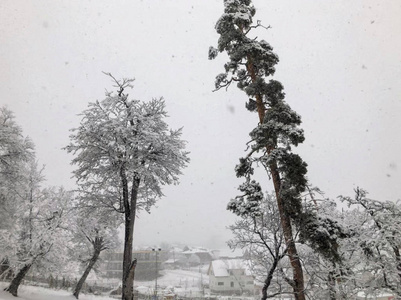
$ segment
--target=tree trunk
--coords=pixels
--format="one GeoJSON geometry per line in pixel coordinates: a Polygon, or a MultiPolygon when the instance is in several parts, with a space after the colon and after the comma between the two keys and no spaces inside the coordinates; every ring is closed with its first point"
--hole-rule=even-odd
{"type": "Polygon", "coordinates": [[[336,293],[335,289],[336,285],[336,281],[334,275],[334,274],[331,270],[328,275],[328,280],[327,278],[329,290],[329,299],[332,300],[336,300],[336,293]]]}
{"type": "Polygon", "coordinates": [[[24,265],[21,269],[20,269],[16,275],[12,280],[9,286],[3,290],[7,291],[17,298],[18,294],[18,289],[23,279],[30,269],[32,265],[32,263],[24,265]]]}
{"type": "Polygon", "coordinates": [[[267,298],[267,291],[270,285],[273,278],[273,275],[275,271],[278,264],[279,259],[280,260],[279,256],[276,256],[271,267],[270,268],[268,275],[265,280],[264,283],[262,290],[262,296],[261,300],[266,300],[267,298]]]}
{"type": "Polygon", "coordinates": [[[125,213],[125,228],[124,251],[123,263],[122,296],[122,300],[133,300],[133,286],[134,274],[136,262],[132,260],[133,240],[133,236],[136,213],[137,198],[140,179],[138,175],[134,175],[132,183],[131,194],[129,198],[128,183],[125,172],[125,169],[122,169],[121,173],[121,177],[123,186],[123,198],[125,213]]]}
{"type": "MultiPolygon", "coordinates": [[[[77,300],[79,298],[79,294],[85,281],[86,281],[87,277],[98,259],[101,251],[100,248],[95,245],[94,248],[94,252],[91,259],[82,276],[76,285],[73,294],[77,300]]],[[[95,242],[95,244],[97,239],[98,241],[98,238],[96,238],[95,242]]]]}
{"type": "Polygon", "coordinates": [[[131,283],[130,276],[130,268],[132,260],[133,236],[134,225],[134,221],[130,218],[125,218],[125,233],[124,246],[123,269],[122,300],[133,300],[133,280],[131,283]]]}
{"type": "Polygon", "coordinates": [[[272,175],[278,207],[284,237],[287,248],[288,255],[293,272],[294,290],[294,296],[296,300],[305,300],[304,287],[304,282],[302,266],[298,255],[294,239],[293,238],[292,227],[290,218],[284,207],[284,202],[280,195],[281,181],[277,170],[277,166],[275,163],[270,166],[270,170],[272,175]]]}
{"type": "MultiPolygon", "coordinates": [[[[293,273],[294,287],[293,285],[295,300],[305,300],[304,287],[304,280],[302,267],[293,238],[291,220],[285,209],[283,200],[280,194],[281,186],[281,179],[278,171],[277,164],[274,160],[269,167],[271,174],[275,191],[279,214],[280,216],[281,224],[291,266],[292,266],[293,273]]],[[[255,96],[256,100],[257,110],[260,124],[263,124],[265,115],[265,106],[261,94],[255,96]]],[[[247,70],[250,75],[253,82],[256,82],[256,75],[252,61],[252,58],[248,55],[247,70]]],[[[270,154],[273,149],[266,147],[267,153],[270,154]]]]}
{"type": "Polygon", "coordinates": [[[397,264],[397,272],[400,280],[401,282],[401,259],[400,250],[398,246],[392,241],[391,240],[390,244],[393,249],[394,255],[395,253],[395,257],[397,264]]]}
{"type": "Polygon", "coordinates": [[[13,275],[10,276],[12,270],[10,269],[9,262],[7,258],[5,258],[0,261],[0,280],[7,279],[5,278],[9,278],[13,275]]]}
{"type": "Polygon", "coordinates": [[[133,286],[135,271],[136,266],[137,262],[137,261],[135,258],[130,265],[127,276],[126,281],[131,284],[130,288],[131,288],[130,292],[132,295],[130,296],[132,300],[134,298],[133,291],[133,286]]]}

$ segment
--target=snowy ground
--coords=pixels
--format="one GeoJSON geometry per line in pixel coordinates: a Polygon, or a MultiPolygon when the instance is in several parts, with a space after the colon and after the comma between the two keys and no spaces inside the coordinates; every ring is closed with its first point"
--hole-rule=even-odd
{"type": "MultiPolygon", "coordinates": [[[[203,294],[202,285],[209,284],[209,277],[205,274],[205,270],[203,269],[183,270],[164,270],[160,272],[162,276],[157,279],[158,292],[159,294],[166,293],[170,291],[180,296],[188,297],[192,296],[201,297],[203,294]]],[[[139,291],[141,294],[148,295],[152,295],[154,292],[155,284],[155,280],[150,281],[139,281],[135,282],[135,289],[139,291]]]]}
{"type": "MultiPolygon", "coordinates": [[[[164,270],[159,273],[163,276],[158,278],[158,285],[166,287],[167,286],[183,286],[189,287],[200,286],[202,281],[204,285],[205,284],[209,284],[209,279],[208,275],[194,271],[188,270],[164,270]]],[[[135,284],[139,285],[154,286],[155,282],[153,279],[153,281],[141,282],[136,282],[135,284]]]]}
{"type": "MultiPolygon", "coordinates": [[[[193,296],[202,296],[201,285],[202,281],[204,285],[209,283],[209,279],[206,274],[206,267],[202,267],[201,269],[197,268],[192,270],[164,270],[159,273],[163,276],[158,278],[157,284],[158,288],[158,294],[166,293],[170,290],[180,296],[188,297],[193,296]]],[[[75,299],[70,292],[63,290],[55,290],[46,288],[27,286],[22,285],[19,289],[19,299],[26,300],[57,300],[62,299],[66,300],[75,299]]],[[[152,281],[147,281],[135,282],[135,287],[141,294],[148,295],[154,294],[155,280],[152,281]]],[[[0,300],[15,300],[16,298],[2,290],[9,284],[4,282],[0,282],[0,300]]],[[[83,300],[107,300],[114,299],[104,296],[98,296],[81,294],[80,299],[83,300]]],[[[117,287],[121,282],[117,280],[111,286],[117,287]]]]}
{"type": "MultiPolygon", "coordinates": [[[[4,282],[0,282],[0,300],[71,300],[75,300],[75,299],[70,292],[63,290],[56,290],[47,288],[21,285],[19,289],[19,295],[17,299],[7,292],[2,291],[9,284],[4,282]]],[[[175,272],[168,271],[165,277],[161,278],[161,286],[165,287],[165,284],[173,282],[179,282],[181,276],[191,275],[184,278],[196,278],[194,272],[178,270],[175,272]],[[177,278],[173,276],[177,274],[177,278]]],[[[179,295],[188,297],[193,296],[195,297],[199,291],[196,287],[178,288],[176,286],[176,291],[179,295]]],[[[100,296],[81,294],[79,300],[115,300],[115,298],[111,298],[107,296],[100,296]]],[[[393,299],[390,294],[382,294],[375,297],[371,296],[366,297],[363,293],[359,293],[357,299],[393,299]]],[[[148,285],[152,282],[148,282],[137,286],[143,294],[147,290],[153,292],[153,288],[148,285]]],[[[222,300],[229,300],[252,299],[252,297],[218,297],[222,300]]],[[[288,298],[274,298],[271,300],[280,299],[284,300],[288,298]]],[[[160,294],[162,294],[163,290],[160,290],[160,294]]]]}
{"type": "MultiPolygon", "coordinates": [[[[208,265],[187,270],[164,270],[160,271],[161,276],[157,279],[158,295],[165,295],[171,292],[182,297],[198,297],[207,296],[209,291],[202,286],[209,284],[209,278],[207,274],[208,265]]],[[[49,289],[47,288],[21,285],[19,289],[19,295],[18,299],[27,300],[75,300],[70,291],[49,289]]],[[[150,281],[134,281],[134,288],[143,295],[154,295],[155,280],[150,281]]],[[[2,290],[9,284],[4,282],[0,282],[0,300],[16,300],[16,298],[2,290]]],[[[80,300],[110,300],[114,299],[107,296],[99,296],[80,294],[80,300]]],[[[118,279],[102,282],[107,286],[111,286],[110,290],[117,287],[122,283],[118,279]]],[[[246,299],[241,297],[221,297],[222,300],[231,300],[246,299]]],[[[97,284],[102,285],[99,279],[97,279],[97,284]]],[[[247,299],[253,299],[251,296],[247,299]]]]}
{"type": "MultiPolygon", "coordinates": [[[[41,287],[25,286],[24,285],[20,286],[18,293],[18,298],[16,298],[7,292],[2,291],[9,283],[0,282],[0,300],[17,300],[15,299],[24,300],[76,300],[72,293],[64,290],[55,290],[41,287]]],[[[102,296],[86,295],[82,294],[79,298],[81,300],[116,300],[110,297],[102,296]]]]}
{"type": "MultiPolygon", "coordinates": [[[[5,283],[0,281],[0,300],[63,300],[75,300],[71,293],[64,290],[55,290],[41,287],[27,286],[21,286],[19,290],[19,294],[18,298],[13,297],[12,295],[7,292],[2,291],[8,285],[5,283]]],[[[98,296],[81,294],[79,298],[81,300],[115,300],[115,298],[111,298],[106,296],[98,296]]],[[[252,298],[230,297],[221,297],[220,300],[242,300],[247,299],[252,300],[252,298]]],[[[191,294],[191,289],[184,291],[188,294],[185,295],[189,297],[196,295],[191,294]]]]}

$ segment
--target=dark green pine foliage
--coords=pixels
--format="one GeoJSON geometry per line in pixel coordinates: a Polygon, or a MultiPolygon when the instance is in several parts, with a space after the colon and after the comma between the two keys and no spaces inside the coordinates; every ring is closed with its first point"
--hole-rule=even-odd
{"type": "Polygon", "coordinates": [[[216,24],[216,30],[220,35],[217,49],[210,47],[209,52],[209,59],[214,59],[219,52],[226,52],[230,59],[224,66],[225,72],[218,75],[215,82],[216,90],[236,83],[238,88],[247,94],[246,108],[253,112],[258,112],[261,121],[255,129],[250,133],[251,141],[251,149],[247,157],[240,159],[240,163],[236,167],[237,177],[245,177],[246,181],[239,188],[243,195],[237,197],[229,203],[228,209],[240,216],[244,214],[257,212],[256,203],[263,198],[257,183],[251,179],[254,163],[261,164],[268,170],[272,165],[276,166],[280,177],[280,187],[278,195],[283,201],[284,209],[300,232],[300,238],[308,243],[317,251],[327,258],[333,261],[339,261],[339,256],[337,250],[337,238],[346,236],[339,224],[326,217],[319,217],[317,211],[313,208],[306,208],[302,202],[302,195],[306,192],[308,183],[306,177],[307,165],[298,154],[292,153],[292,147],[304,142],[304,132],[299,127],[302,118],[284,101],[285,95],[282,84],[274,79],[265,80],[275,74],[275,66],[279,60],[272,47],[264,40],[259,41],[255,38],[249,36],[253,28],[263,27],[258,20],[257,26],[251,22],[255,12],[250,0],[224,0],[225,12],[216,24]]]}
{"type": "Polygon", "coordinates": [[[254,218],[255,217],[263,215],[260,210],[261,202],[263,201],[264,197],[260,184],[253,180],[247,180],[246,182],[240,185],[239,189],[243,194],[230,201],[227,207],[227,209],[239,216],[245,218],[249,216],[254,218]]]}

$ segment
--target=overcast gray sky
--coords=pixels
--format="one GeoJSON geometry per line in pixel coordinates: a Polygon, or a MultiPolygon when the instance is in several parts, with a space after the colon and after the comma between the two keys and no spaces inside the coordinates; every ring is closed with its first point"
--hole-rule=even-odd
{"type": "MultiPolygon", "coordinates": [[[[223,71],[224,55],[213,61],[207,61],[208,47],[217,43],[214,25],[223,11],[223,0],[74,1],[40,0],[32,1],[2,0],[0,7],[0,105],[6,105],[15,113],[17,121],[36,144],[38,159],[45,165],[48,184],[72,188],[70,156],[60,149],[69,142],[69,129],[78,126],[80,119],[77,115],[92,101],[104,98],[105,89],[112,90],[112,83],[101,71],[111,72],[115,77],[136,77],[135,88],[129,93],[132,97],[144,100],[164,96],[170,116],[168,123],[175,128],[183,126],[192,161],[182,177],[180,185],[166,188],[165,195],[150,214],[141,213],[136,224],[136,244],[158,244],[164,242],[221,247],[231,235],[226,229],[235,219],[225,208],[229,199],[235,196],[238,182],[232,169],[244,152],[249,133],[258,119],[243,108],[247,97],[233,86],[231,90],[213,92],[215,75],[223,71]]],[[[397,0],[349,0],[327,1],[305,0],[253,0],[258,12],[254,18],[273,28],[267,30],[259,29],[257,35],[270,43],[280,58],[275,78],[283,83],[287,96],[286,100],[302,117],[307,141],[297,149],[309,166],[308,176],[311,183],[326,192],[326,196],[334,198],[341,194],[351,196],[356,185],[368,189],[371,197],[380,200],[396,200],[401,198],[401,141],[399,131],[401,127],[401,2],[397,0]]],[[[266,182],[266,191],[273,187],[266,182]]]]}

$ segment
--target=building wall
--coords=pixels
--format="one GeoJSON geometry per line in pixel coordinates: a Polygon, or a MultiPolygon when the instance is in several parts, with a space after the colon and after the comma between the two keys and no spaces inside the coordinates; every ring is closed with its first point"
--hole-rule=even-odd
{"type": "Polygon", "coordinates": [[[211,292],[222,293],[232,293],[249,292],[253,293],[254,289],[254,280],[252,276],[246,275],[243,270],[230,270],[230,276],[221,277],[217,277],[213,275],[209,275],[210,286],[211,292]]]}
{"type": "MultiPolygon", "coordinates": [[[[161,262],[160,260],[161,254],[159,251],[157,254],[157,269],[156,266],[156,252],[149,250],[145,250],[141,251],[133,251],[133,258],[137,258],[137,264],[135,272],[135,280],[152,280],[156,278],[156,274],[161,268],[161,262]]],[[[123,262],[123,252],[110,252],[105,255],[104,260],[105,261],[104,265],[105,277],[110,278],[122,278],[123,262]]]]}

